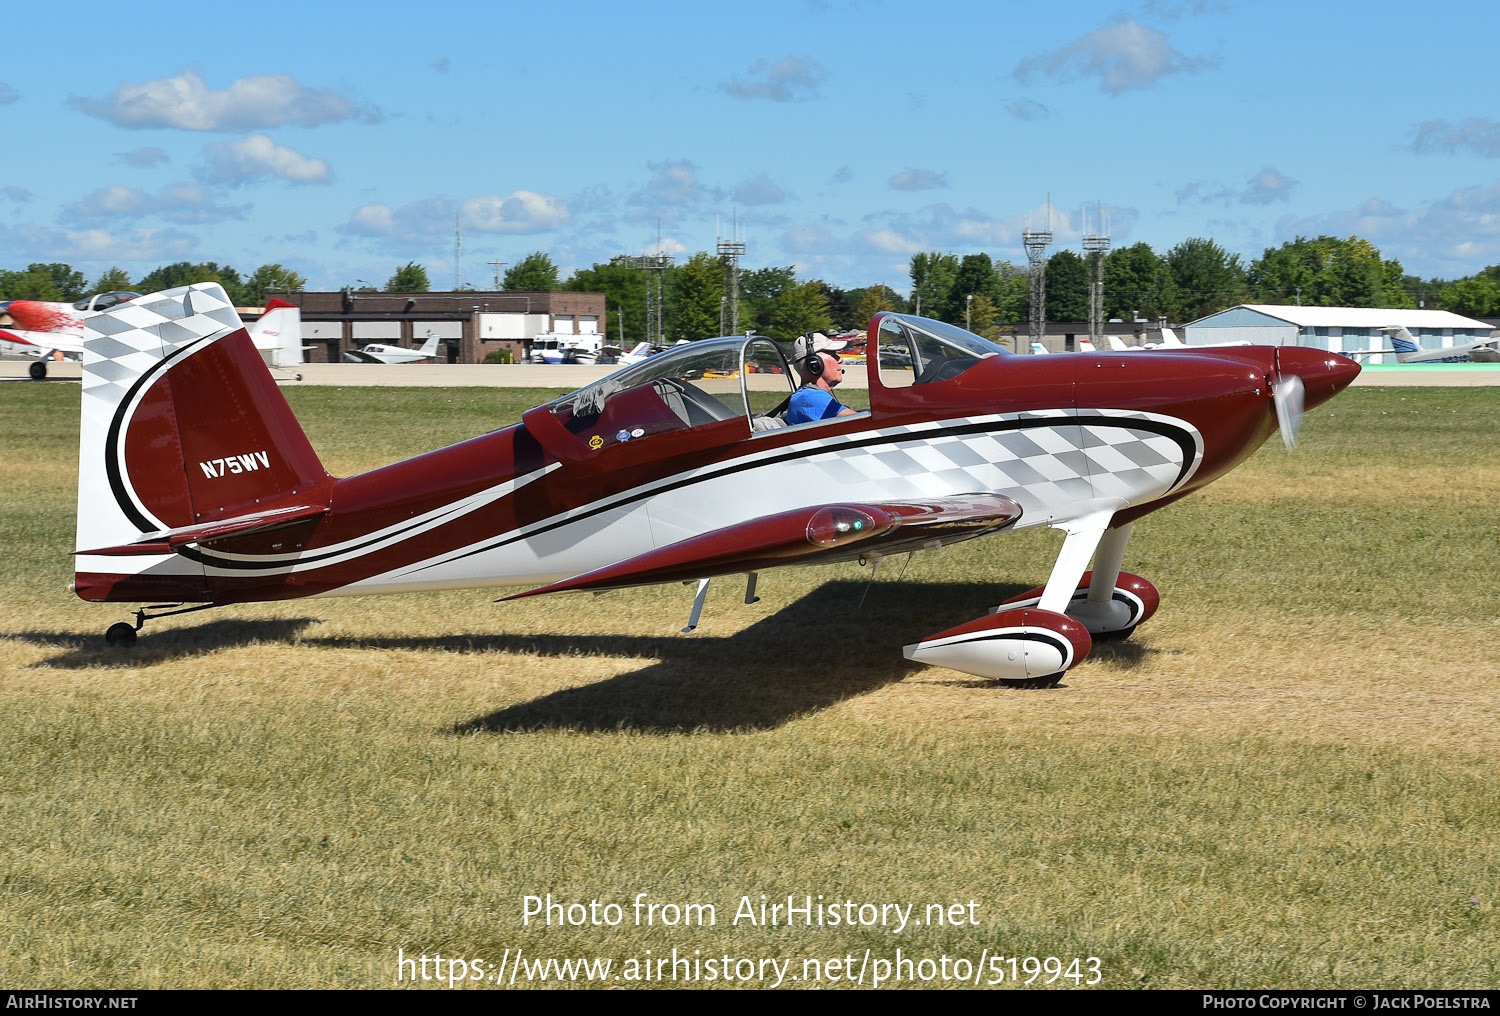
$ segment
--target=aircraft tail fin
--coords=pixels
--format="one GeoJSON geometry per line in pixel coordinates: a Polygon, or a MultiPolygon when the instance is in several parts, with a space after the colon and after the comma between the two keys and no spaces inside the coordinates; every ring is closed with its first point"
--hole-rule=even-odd
{"type": "Polygon", "coordinates": [[[1397,354],[1397,362],[1405,362],[1412,356],[1420,352],[1420,347],[1408,329],[1404,326],[1391,326],[1381,329],[1389,336],[1391,343],[1397,354]]]}
{"type": "Polygon", "coordinates": [[[273,298],[267,302],[265,311],[259,319],[247,328],[255,347],[261,351],[262,356],[270,366],[284,368],[301,367],[303,360],[300,308],[286,301],[273,298]]]}
{"type": "Polygon", "coordinates": [[[1084,338],[1079,341],[1079,351],[1086,353],[1093,353],[1098,352],[1091,339],[1084,338]]]}
{"type": "Polygon", "coordinates": [[[1181,347],[1185,345],[1176,335],[1174,331],[1167,327],[1161,327],[1161,345],[1164,347],[1181,347]]]}
{"type": "MultiPolygon", "coordinates": [[[[220,285],[201,283],[135,299],[88,318],[85,327],[77,537],[77,549],[130,545],[144,534],[199,526],[273,509],[293,501],[306,505],[321,499],[328,476],[220,285]]],[[[192,562],[135,557],[133,569],[164,581],[140,588],[165,591],[183,588],[182,581],[166,581],[192,562]]],[[[80,597],[104,598],[94,570],[118,573],[117,559],[79,558],[76,587],[80,597]]]]}
{"type": "Polygon", "coordinates": [[[1031,352],[1034,354],[1046,354],[1050,352],[1041,342],[1033,342],[1031,345],[1031,352]]]}
{"type": "Polygon", "coordinates": [[[429,333],[425,341],[418,351],[423,357],[435,357],[437,356],[441,339],[437,334],[429,333]]]}
{"type": "Polygon", "coordinates": [[[1127,351],[1130,347],[1118,336],[1114,335],[1106,336],[1111,351],[1127,351]]]}

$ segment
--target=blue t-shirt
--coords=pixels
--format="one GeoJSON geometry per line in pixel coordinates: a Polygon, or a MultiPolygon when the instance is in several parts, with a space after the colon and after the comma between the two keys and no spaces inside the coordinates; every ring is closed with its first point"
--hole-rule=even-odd
{"type": "Polygon", "coordinates": [[[816,387],[805,387],[797,390],[791,398],[789,407],[785,415],[787,424],[792,425],[835,417],[844,407],[828,392],[816,387]]]}

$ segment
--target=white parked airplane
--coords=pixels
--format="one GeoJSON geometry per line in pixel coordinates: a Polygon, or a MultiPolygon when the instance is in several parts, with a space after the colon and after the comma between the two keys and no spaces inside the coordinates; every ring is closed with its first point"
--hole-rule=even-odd
{"type": "Polygon", "coordinates": [[[355,350],[346,351],[344,355],[347,360],[358,363],[404,364],[436,359],[441,338],[429,332],[425,343],[420,348],[412,348],[396,345],[370,344],[355,350]]]}
{"type": "Polygon", "coordinates": [[[1460,345],[1430,349],[1423,349],[1405,326],[1388,326],[1380,329],[1391,339],[1392,348],[1366,351],[1356,351],[1346,354],[1355,357],[1385,354],[1395,354],[1398,363],[1448,362],[1500,362],[1500,338],[1493,337],[1460,345]]]}

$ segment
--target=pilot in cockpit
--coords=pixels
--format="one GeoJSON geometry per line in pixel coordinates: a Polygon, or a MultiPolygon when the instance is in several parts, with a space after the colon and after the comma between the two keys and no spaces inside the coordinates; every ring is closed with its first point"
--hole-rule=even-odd
{"type": "Polygon", "coordinates": [[[802,384],[791,398],[785,417],[787,424],[793,425],[845,415],[853,415],[855,411],[839,403],[832,394],[832,389],[843,381],[844,367],[835,351],[841,346],[820,332],[809,332],[798,338],[793,346],[791,360],[802,379],[802,384]]]}

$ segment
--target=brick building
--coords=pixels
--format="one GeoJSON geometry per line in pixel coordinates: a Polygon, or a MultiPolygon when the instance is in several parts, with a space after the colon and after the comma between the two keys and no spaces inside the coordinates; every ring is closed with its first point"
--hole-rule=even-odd
{"type": "Polygon", "coordinates": [[[345,352],[373,342],[419,348],[432,334],[441,339],[439,362],[478,363],[492,350],[508,350],[518,362],[529,352],[530,340],[541,333],[604,334],[607,302],[603,293],[562,292],[464,291],[397,293],[344,291],[322,292],[269,292],[265,295],[289,302],[301,308],[303,339],[308,363],[343,362],[345,352]]]}

